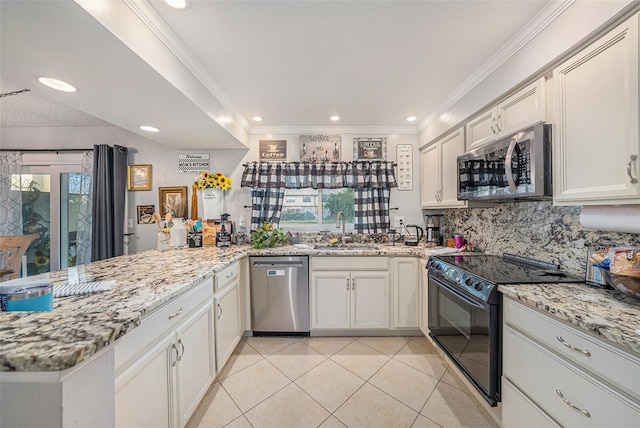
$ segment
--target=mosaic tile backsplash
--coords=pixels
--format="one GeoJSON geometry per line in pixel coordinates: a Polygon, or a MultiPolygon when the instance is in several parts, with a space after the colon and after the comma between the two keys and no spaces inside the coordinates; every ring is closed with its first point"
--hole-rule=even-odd
{"type": "Polygon", "coordinates": [[[551,202],[529,202],[503,203],[490,208],[452,209],[444,210],[443,232],[446,239],[460,233],[468,241],[478,246],[481,251],[492,254],[512,253],[545,261],[560,264],[562,269],[577,275],[584,275],[588,246],[610,243],[621,245],[640,246],[640,234],[595,231],[584,229],[579,222],[581,207],[554,207],[551,202]]]}

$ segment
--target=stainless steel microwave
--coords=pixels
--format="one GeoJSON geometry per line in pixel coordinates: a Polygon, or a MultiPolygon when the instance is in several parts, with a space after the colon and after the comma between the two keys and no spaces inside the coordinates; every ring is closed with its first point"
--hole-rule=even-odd
{"type": "Polygon", "coordinates": [[[457,158],[458,195],[459,200],[540,199],[548,199],[552,194],[551,125],[547,124],[539,124],[485,146],[468,152],[457,158]]]}

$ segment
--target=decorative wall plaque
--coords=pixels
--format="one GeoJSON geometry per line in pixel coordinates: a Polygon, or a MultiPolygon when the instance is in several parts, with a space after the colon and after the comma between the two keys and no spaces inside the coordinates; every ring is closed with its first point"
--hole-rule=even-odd
{"type": "Polygon", "coordinates": [[[259,160],[262,161],[286,161],[287,157],[287,140],[259,140],[259,147],[260,151],[259,160]]]}
{"type": "Polygon", "coordinates": [[[178,173],[183,173],[196,174],[202,171],[210,171],[210,154],[178,154],[178,173]]]}
{"type": "Polygon", "coordinates": [[[303,162],[330,161],[341,161],[341,135],[321,135],[300,135],[300,161],[303,162]]]}
{"type": "Polygon", "coordinates": [[[412,162],[413,154],[412,144],[400,144],[396,146],[396,157],[397,167],[396,171],[397,181],[399,191],[407,191],[412,190],[413,176],[413,166],[412,162]]]}
{"type": "Polygon", "coordinates": [[[354,160],[387,160],[387,140],[386,136],[381,138],[354,138],[354,160]]]}

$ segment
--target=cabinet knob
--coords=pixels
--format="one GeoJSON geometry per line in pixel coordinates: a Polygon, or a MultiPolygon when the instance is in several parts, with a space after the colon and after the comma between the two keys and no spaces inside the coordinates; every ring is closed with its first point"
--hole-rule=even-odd
{"type": "Polygon", "coordinates": [[[638,155],[634,154],[630,155],[630,159],[627,165],[627,173],[630,179],[630,184],[634,184],[638,183],[638,179],[637,177],[633,177],[632,172],[632,163],[637,161],[638,157],[638,155]]]}

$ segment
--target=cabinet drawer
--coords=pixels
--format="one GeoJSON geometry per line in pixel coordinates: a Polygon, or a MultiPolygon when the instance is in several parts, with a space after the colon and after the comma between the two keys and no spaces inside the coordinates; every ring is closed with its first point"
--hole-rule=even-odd
{"type": "Polygon", "coordinates": [[[331,256],[327,257],[319,256],[311,257],[311,270],[329,270],[334,271],[343,270],[347,270],[351,271],[356,270],[389,270],[389,257],[367,256],[335,257],[331,256]]]}
{"type": "Polygon", "coordinates": [[[563,324],[533,310],[508,299],[504,299],[504,322],[510,324],[519,330],[534,338],[557,353],[577,363],[592,372],[640,399],[640,359],[632,355],[605,344],[569,326],[563,324]],[[568,346],[576,347],[578,350],[573,349],[568,346]]]}
{"type": "Polygon", "coordinates": [[[505,326],[503,338],[503,376],[523,391],[542,409],[563,426],[605,427],[637,427],[640,420],[640,406],[625,398],[576,367],[560,359],[509,326],[505,326]],[[570,407],[563,399],[560,394],[569,402],[573,404],[575,408],[570,407]],[[588,416],[578,409],[582,409],[590,414],[588,416]]]}
{"type": "Polygon", "coordinates": [[[151,314],[143,318],[139,326],[122,337],[115,346],[115,361],[116,375],[148,349],[154,345],[158,339],[176,326],[203,304],[212,301],[213,295],[212,279],[208,278],[184,294],[172,300],[151,314]]]}
{"type": "Polygon", "coordinates": [[[235,262],[220,271],[215,274],[214,279],[215,288],[215,292],[217,292],[229,284],[231,280],[239,274],[239,263],[235,262]]]}
{"type": "Polygon", "coordinates": [[[502,391],[501,395],[502,401],[502,424],[505,428],[509,428],[513,427],[524,428],[558,427],[559,426],[521,391],[513,384],[503,377],[502,380],[502,391]]]}

